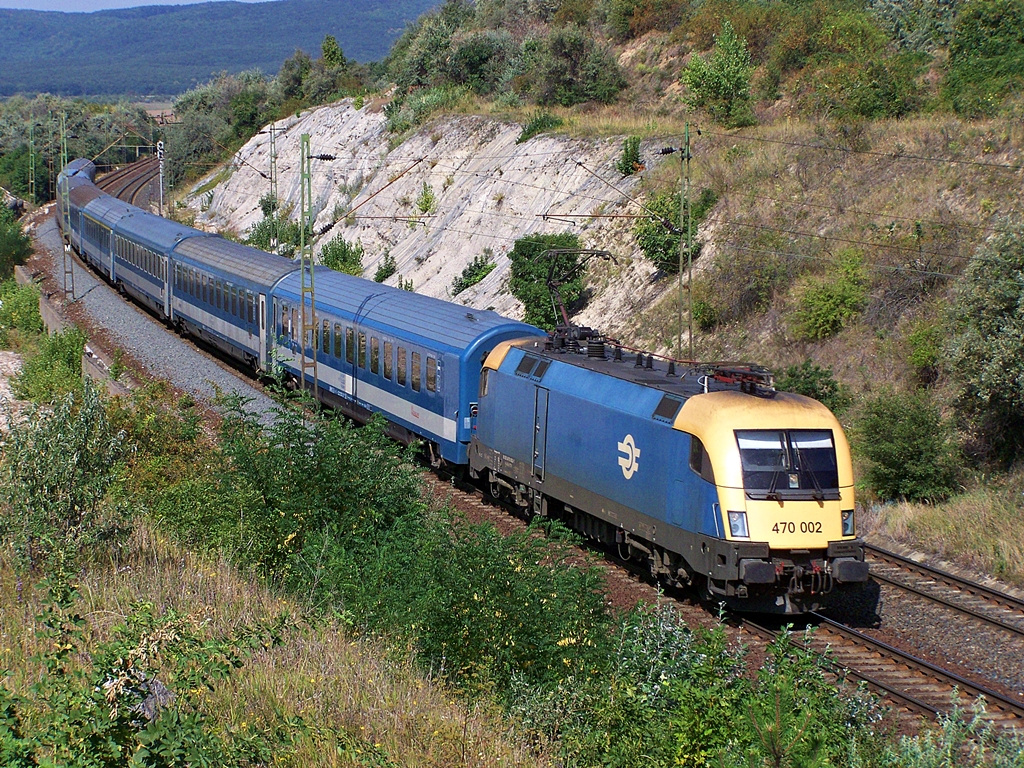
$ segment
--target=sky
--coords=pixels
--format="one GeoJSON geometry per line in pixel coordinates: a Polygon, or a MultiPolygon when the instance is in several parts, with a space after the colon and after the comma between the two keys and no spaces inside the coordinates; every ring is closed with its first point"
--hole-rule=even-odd
{"type": "MultiPolygon", "coordinates": [[[[194,4],[200,2],[218,2],[223,0],[0,0],[0,8],[7,9],[77,12],[90,12],[100,10],[135,7],[150,5],[177,5],[194,4]]],[[[236,0],[240,2],[262,2],[266,0],[236,0]]]]}

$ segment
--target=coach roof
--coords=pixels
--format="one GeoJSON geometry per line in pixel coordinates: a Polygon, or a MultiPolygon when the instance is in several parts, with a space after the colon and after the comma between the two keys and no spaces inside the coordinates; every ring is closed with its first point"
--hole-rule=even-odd
{"type": "MultiPolygon", "coordinates": [[[[543,336],[544,332],[530,325],[504,317],[492,311],[479,310],[318,267],[315,276],[315,293],[318,313],[338,312],[360,324],[391,332],[406,339],[414,339],[439,349],[465,350],[482,337],[490,336],[493,331],[519,333],[523,336],[543,336]]],[[[296,301],[301,289],[300,275],[296,272],[282,280],[278,293],[287,293],[296,301]]]]}
{"type": "Polygon", "coordinates": [[[298,270],[300,264],[290,259],[227,240],[219,236],[189,238],[180,244],[173,250],[175,255],[209,267],[214,270],[229,273],[267,288],[272,289],[283,276],[298,270]]]}

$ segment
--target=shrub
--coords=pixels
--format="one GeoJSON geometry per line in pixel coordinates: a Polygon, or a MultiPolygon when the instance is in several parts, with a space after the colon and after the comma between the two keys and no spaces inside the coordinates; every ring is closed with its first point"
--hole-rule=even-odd
{"type": "Polygon", "coordinates": [[[530,121],[523,129],[516,142],[518,144],[522,144],[538,134],[554,130],[560,127],[564,124],[564,120],[545,111],[538,110],[534,114],[530,121]]]}
{"type": "Polygon", "coordinates": [[[932,384],[938,377],[940,361],[943,354],[943,344],[945,337],[945,329],[936,322],[921,322],[908,334],[906,339],[910,349],[907,359],[920,383],[926,385],[932,384]]]}
{"type": "Polygon", "coordinates": [[[375,282],[382,283],[394,274],[397,270],[397,263],[390,250],[386,250],[381,259],[375,272],[373,279],[375,282]]]}
{"type": "Polygon", "coordinates": [[[1024,351],[1020,341],[1024,336],[1024,316],[1021,312],[1024,296],[1024,226],[1015,223],[1006,232],[995,235],[978,249],[955,284],[955,297],[948,323],[953,329],[946,346],[950,374],[959,387],[957,408],[992,446],[997,458],[1010,462],[1024,445],[1024,351]]]}
{"type": "Polygon", "coordinates": [[[493,271],[496,266],[491,249],[487,248],[483,253],[477,256],[465,267],[460,275],[454,279],[451,288],[452,297],[456,296],[465,290],[477,284],[493,271]]]}
{"type": "Polygon", "coordinates": [[[0,349],[17,348],[27,338],[39,334],[42,330],[42,322],[39,311],[39,290],[33,285],[20,286],[12,280],[0,283],[0,349]]]}
{"type": "Polygon", "coordinates": [[[436,209],[436,196],[431,185],[427,182],[423,182],[421,190],[416,202],[416,206],[421,214],[432,214],[436,209]]]}
{"type": "Polygon", "coordinates": [[[23,231],[20,223],[6,206],[0,206],[0,281],[9,280],[13,274],[14,267],[25,262],[32,252],[30,239],[23,231]]]}
{"type": "Polygon", "coordinates": [[[69,393],[80,391],[82,384],[82,356],[86,340],[85,334],[76,327],[70,327],[65,330],[43,338],[37,352],[26,359],[19,374],[11,382],[12,390],[17,397],[42,403],[55,402],[69,393]]]}
{"type": "Polygon", "coordinates": [[[866,279],[862,256],[856,251],[851,250],[841,253],[832,274],[806,283],[799,298],[799,305],[796,312],[796,332],[802,339],[819,340],[833,336],[843,329],[863,308],[867,299],[866,279]]]}
{"type": "Polygon", "coordinates": [[[4,543],[11,548],[23,566],[37,568],[53,560],[74,560],[85,549],[116,539],[124,531],[125,509],[107,499],[108,492],[117,478],[117,465],[128,449],[124,432],[111,428],[99,391],[87,381],[79,393],[69,393],[50,407],[38,407],[10,425],[0,444],[0,526],[4,543]]]}
{"type": "Polygon", "coordinates": [[[716,36],[714,48],[708,61],[694,55],[680,77],[690,92],[688,100],[691,105],[704,107],[714,119],[730,127],[738,127],[755,124],[750,105],[750,80],[753,69],[750,54],[745,41],[736,34],[730,22],[724,21],[720,34],[716,36]]]}
{"type": "Polygon", "coordinates": [[[566,107],[589,101],[611,103],[627,83],[617,60],[611,51],[600,48],[592,35],[578,27],[571,26],[552,30],[538,51],[531,72],[534,90],[540,104],[557,104],[566,107]]]}
{"type": "Polygon", "coordinates": [[[1002,100],[1008,95],[1019,92],[1024,82],[1024,0],[967,0],[957,16],[949,51],[948,68],[943,90],[956,112],[966,117],[990,116],[997,112],[1002,100]]]}
{"type": "Polygon", "coordinates": [[[578,255],[573,253],[551,257],[544,254],[549,250],[580,249],[579,237],[570,233],[546,235],[532,235],[518,239],[509,255],[511,262],[509,281],[509,291],[524,304],[524,321],[548,330],[554,329],[561,321],[554,308],[548,282],[554,280],[560,283],[559,291],[563,304],[568,308],[580,298],[582,291],[582,280],[578,272],[578,255]]]}
{"type": "Polygon", "coordinates": [[[624,141],[622,154],[616,165],[616,169],[625,177],[636,173],[644,168],[640,155],[640,147],[641,139],[637,136],[630,136],[624,141]]]}
{"type": "MultiPolygon", "coordinates": [[[[681,260],[687,258],[687,253],[680,253],[680,241],[685,235],[686,221],[685,210],[680,211],[680,193],[660,193],[649,200],[645,207],[651,218],[639,219],[633,230],[637,243],[647,259],[651,261],[660,269],[668,273],[678,273],[681,260]]],[[[704,188],[697,200],[691,203],[690,225],[695,236],[699,226],[717,201],[717,197],[711,188],[704,188]]],[[[700,246],[695,237],[688,258],[696,260],[700,252],[700,246]]]]}
{"type": "Polygon", "coordinates": [[[364,250],[361,242],[348,243],[340,234],[324,245],[320,252],[320,262],[324,265],[333,270],[360,277],[362,273],[362,261],[364,250]]]}
{"type": "Polygon", "coordinates": [[[903,394],[887,391],[866,402],[863,414],[856,425],[857,446],[868,461],[866,483],[883,499],[905,499],[913,501],[938,501],[949,496],[956,487],[958,461],[950,426],[943,418],[927,392],[919,391],[903,394]]]}
{"type": "Polygon", "coordinates": [[[831,368],[823,368],[806,359],[800,366],[788,366],[783,373],[775,378],[776,389],[792,392],[813,398],[821,402],[836,414],[841,414],[850,406],[852,399],[845,387],[837,381],[831,368]]]}

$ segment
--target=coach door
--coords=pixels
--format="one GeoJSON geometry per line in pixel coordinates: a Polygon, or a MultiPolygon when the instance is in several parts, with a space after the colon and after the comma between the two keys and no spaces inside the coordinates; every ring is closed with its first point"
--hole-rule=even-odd
{"type": "Polygon", "coordinates": [[[171,318],[171,287],[172,283],[169,272],[169,257],[163,256],[160,261],[160,267],[162,274],[163,284],[164,316],[170,320],[171,318]]]}
{"type": "Polygon", "coordinates": [[[535,407],[535,421],[533,455],[533,472],[536,479],[542,481],[544,480],[546,457],[546,446],[548,411],[548,399],[549,391],[539,386],[536,390],[535,407]]]}
{"type": "Polygon", "coordinates": [[[258,301],[259,347],[259,356],[260,368],[263,372],[268,370],[267,349],[267,326],[266,321],[267,317],[266,304],[266,294],[260,293],[258,301]]]}

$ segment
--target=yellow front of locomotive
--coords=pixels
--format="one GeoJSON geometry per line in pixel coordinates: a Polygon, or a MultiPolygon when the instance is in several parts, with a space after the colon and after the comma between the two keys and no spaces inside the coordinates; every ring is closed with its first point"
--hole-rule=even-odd
{"type": "Polygon", "coordinates": [[[792,595],[825,594],[839,584],[866,581],[867,567],[863,560],[863,546],[856,534],[853,472],[849,445],[837,418],[817,400],[780,391],[764,397],[736,391],[719,391],[691,397],[679,413],[674,426],[691,434],[711,465],[719,503],[720,529],[726,542],[767,544],[769,556],[741,559],[736,565],[736,584],[727,591],[741,593],[778,591],[792,595]]]}

